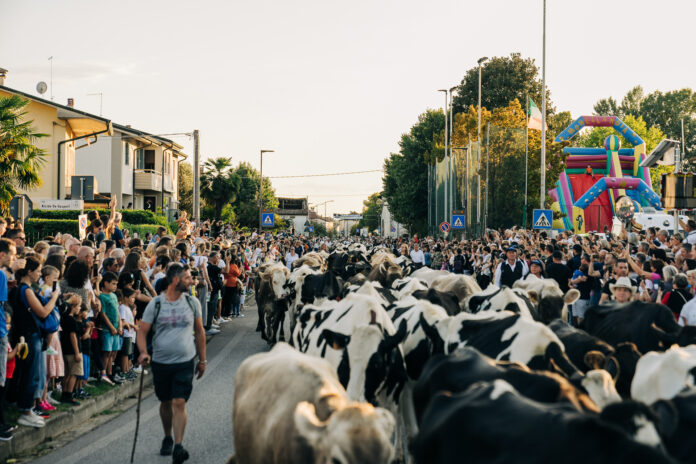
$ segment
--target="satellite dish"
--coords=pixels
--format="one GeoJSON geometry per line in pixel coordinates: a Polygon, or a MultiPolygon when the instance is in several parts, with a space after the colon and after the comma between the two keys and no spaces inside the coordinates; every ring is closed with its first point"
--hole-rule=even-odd
{"type": "Polygon", "coordinates": [[[47,90],[47,85],[45,82],[41,81],[37,84],[36,89],[39,94],[44,94],[47,90]]]}
{"type": "Polygon", "coordinates": [[[623,196],[617,200],[615,206],[615,215],[621,220],[626,223],[630,221],[633,217],[635,212],[635,206],[632,199],[626,196],[623,196]]]}

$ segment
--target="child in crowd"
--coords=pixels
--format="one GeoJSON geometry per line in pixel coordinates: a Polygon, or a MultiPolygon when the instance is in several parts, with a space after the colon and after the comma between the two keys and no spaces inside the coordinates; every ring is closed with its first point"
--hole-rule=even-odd
{"type": "MultiPolygon", "coordinates": [[[[55,286],[60,276],[60,271],[55,267],[50,265],[42,266],[41,275],[40,296],[47,301],[51,298],[55,286]]],[[[51,366],[51,363],[62,364],[63,362],[60,350],[60,341],[57,333],[49,335],[47,340],[48,348],[46,351],[47,359],[47,366],[51,366]]],[[[53,377],[60,377],[63,375],[61,374],[53,377]]]]}
{"type": "Polygon", "coordinates": [[[83,334],[82,337],[82,349],[83,369],[84,373],[82,377],[77,379],[75,394],[78,399],[85,399],[90,397],[91,395],[84,390],[84,386],[86,385],[89,378],[90,370],[91,366],[90,362],[91,344],[92,333],[94,329],[94,322],[89,319],[89,311],[87,307],[83,305],[78,312],[77,321],[83,334]]]}
{"type": "Polygon", "coordinates": [[[119,306],[119,313],[123,330],[123,341],[120,355],[121,375],[130,380],[134,379],[138,376],[132,369],[132,362],[133,350],[135,342],[136,332],[135,320],[134,318],[136,291],[131,288],[125,287],[117,291],[119,306]]]}
{"type": "Polygon", "coordinates": [[[118,275],[107,271],[104,275],[100,284],[100,292],[99,297],[102,307],[100,343],[101,343],[103,368],[100,379],[104,382],[111,385],[123,383],[123,379],[119,376],[113,374],[113,364],[117,354],[120,349],[122,331],[123,331],[118,309],[118,300],[114,292],[117,290],[118,275]]]}
{"type": "Polygon", "coordinates": [[[81,327],[76,319],[82,304],[81,297],[74,295],[69,302],[69,309],[61,316],[61,326],[62,330],[60,336],[65,365],[65,372],[61,397],[61,402],[73,405],[80,405],[79,401],[77,401],[73,392],[78,378],[80,378],[84,375],[82,351],[82,339],[83,335],[81,327]]]}

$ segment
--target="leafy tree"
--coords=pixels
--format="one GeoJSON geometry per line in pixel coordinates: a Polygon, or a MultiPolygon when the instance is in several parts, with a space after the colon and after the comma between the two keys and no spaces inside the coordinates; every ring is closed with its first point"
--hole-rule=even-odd
{"type": "Polygon", "coordinates": [[[363,205],[364,205],[362,213],[363,217],[358,223],[358,228],[366,228],[371,232],[379,228],[380,227],[382,207],[382,192],[376,192],[363,201],[363,205]]]}
{"type": "Polygon", "coordinates": [[[400,153],[393,153],[385,160],[384,167],[385,175],[383,179],[384,196],[390,206],[390,210],[396,221],[405,225],[410,232],[423,234],[427,231],[428,203],[427,183],[428,179],[428,163],[433,163],[444,156],[444,150],[438,144],[444,130],[444,112],[433,110],[428,110],[419,116],[418,121],[411,129],[408,134],[403,134],[399,143],[400,153]]]}
{"type": "Polygon", "coordinates": [[[178,185],[179,209],[185,211],[192,217],[193,211],[193,170],[191,164],[182,161],[178,166],[178,185]]]}
{"type": "Polygon", "coordinates": [[[210,159],[205,162],[204,169],[201,179],[201,197],[209,204],[214,207],[215,215],[215,219],[220,219],[225,205],[236,201],[240,190],[241,180],[237,174],[231,169],[232,163],[232,157],[217,157],[219,158],[210,159]]]}
{"type": "Polygon", "coordinates": [[[33,121],[23,120],[27,114],[24,110],[30,102],[17,96],[0,97],[0,212],[7,214],[10,200],[18,193],[18,189],[30,190],[39,187],[42,183],[39,171],[46,162],[46,153],[41,149],[35,146],[35,141],[47,135],[35,132],[32,126],[33,121]]]}
{"type": "MultiPolygon", "coordinates": [[[[519,53],[514,53],[507,57],[493,57],[482,65],[481,72],[482,91],[481,96],[481,106],[490,109],[505,107],[512,101],[516,99],[520,102],[524,102],[527,95],[534,100],[537,105],[541,106],[542,86],[539,76],[539,69],[532,58],[522,58],[519,53]]],[[[457,89],[457,94],[454,99],[454,108],[455,114],[463,112],[470,106],[478,107],[479,81],[479,70],[477,65],[468,70],[457,89]]],[[[551,114],[555,111],[551,103],[550,94],[547,86],[547,114],[551,114]]]]}
{"type": "MultiPolygon", "coordinates": [[[[234,170],[241,180],[237,204],[235,210],[237,220],[241,226],[248,227],[257,227],[259,218],[258,196],[260,181],[260,173],[247,162],[241,162],[234,170]]],[[[263,203],[265,208],[276,208],[279,204],[269,178],[264,177],[263,182],[264,189],[263,196],[263,203]]]]}

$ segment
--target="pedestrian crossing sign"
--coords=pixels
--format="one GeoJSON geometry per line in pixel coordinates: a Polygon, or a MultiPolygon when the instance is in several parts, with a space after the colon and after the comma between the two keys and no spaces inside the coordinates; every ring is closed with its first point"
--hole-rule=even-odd
{"type": "Polygon", "coordinates": [[[265,227],[274,227],[275,223],[275,217],[274,213],[270,212],[272,213],[262,213],[262,226],[265,227]]]}
{"type": "Polygon", "coordinates": [[[548,230],[552,229],[553,215],[552,210],[540,209],[535,209],[533,212],[532,225],[533,223],[533,229],[544,229],[548,230]]]}
{"type": "Polygon", "coordinates": [[[453,230],[462,229],[466,229],[466,219],[463,211],[453,211],[452,216],[451,227],[453,230]]]}

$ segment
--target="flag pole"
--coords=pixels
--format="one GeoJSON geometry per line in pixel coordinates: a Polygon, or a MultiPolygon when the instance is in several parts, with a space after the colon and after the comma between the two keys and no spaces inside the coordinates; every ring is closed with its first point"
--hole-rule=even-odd
{"type": "Polygon", "coordinates": [[[529,115],[529,98],[527,93],[526,95],[526,115],[525,119],[526,125],[525,152],[525,193],[524,198],[523,221],[523,228],[526,228],[526,223],[528,204],[528,153],[529,115]]]}

